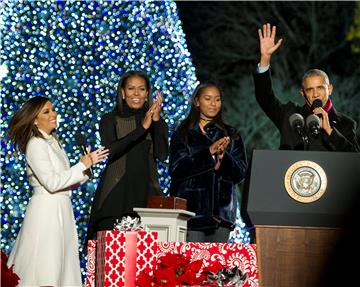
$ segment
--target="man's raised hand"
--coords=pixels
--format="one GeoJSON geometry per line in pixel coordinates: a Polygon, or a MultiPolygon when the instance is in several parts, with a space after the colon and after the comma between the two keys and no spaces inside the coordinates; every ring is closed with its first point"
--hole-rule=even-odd
{"type": "Polygon", "coordinates": [[[269,65],[270,63],[270,59],[272,54],[278,49],[282,42],[282,38],[281,38],[275,43],[276,30],[276,26],[270,27],[272,26],[268,23],[264,24],[262,29],[258,29],[260,48],[261,55],[260,66],[264,67],[269,65]]]}

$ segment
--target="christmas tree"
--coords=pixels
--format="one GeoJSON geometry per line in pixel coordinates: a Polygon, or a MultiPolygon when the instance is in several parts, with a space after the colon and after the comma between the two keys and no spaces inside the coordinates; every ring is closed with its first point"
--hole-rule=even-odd
{"type": "MultiPolygon", "coordinates": [[[[1,161],[3,173],[1,177],[2,189],[2,247],[8,251],[13,243],[20,226],[32,190],[26,180],[24,156],[15,157],[13,147],[8,141],[6,131],[9,120],[22,103],[33,96],[40,95],[47,97],[53,102],[60,116],[58,131],[73,165],[81,154],[74,141],[74,134],[81,131],[91,142],[92,146],[99,146],[100,140],[97,130],[100,117],[114,108],[117,82],[124,72],[131,69],[142,69],[150,76],[154,95],[159,89],[164,95],[162,115],[171,129],[186,116],[189,106],[189,98],[196,83],[195,74],[177,13],[177,8],[175,2],[143,1],[124,2],[112,1],[60,1],[56,2],[24,1],[4,1],[2,5],[1,37],[2,41],[1,54],[2,68],[8,71],[2,81],[2,115],[1,124],[2,154],[1,161]]],[[[80,241],[83,243],[92,199],[98,180],[99,173],[104,167],[100,165],[95,170],[95,176],[85,185],[73,192],[73,203],[80,241]]],[[[167,194],[170,181],[165,164],[159,166],[160,179],[163,192],[167,194]]]]}

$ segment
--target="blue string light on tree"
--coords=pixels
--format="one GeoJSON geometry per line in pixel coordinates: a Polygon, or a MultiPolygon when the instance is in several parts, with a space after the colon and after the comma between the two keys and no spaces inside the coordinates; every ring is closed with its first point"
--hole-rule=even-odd
{"type": "MultiPolygon", "coordinates": [[[[74,165],[81,154],[74,143],[74,134],[80,131],[90,139],[93,146],[99,146],[98,123],[103,114],[113,109],[115,101],[115,89],[121,74],[130,69],[141,69],[148,73],[154,88],[153,93],[160,89],[164,95],[163,117],[171,129],[186,116],[189,108],[189,98],[196,83],[195,71],[192,64],[174,2],[144,1],[123,2],[109,1],[59,1],[55,2],[31,1],[5,1],[1,3],[3,10],[1,32],[2,43],[1,64],[9,70],[2,79],[3,91],[1,95],[3,117],[1,121],[2,153],[1,161],[3,172],[1,176],[2,188],[2,238],[1,245],[7,252],[10,250],[20,226],[32,190],[26,180],[24,156],[15,157],[13,147],[8,141],[6,133],[8,121],[23,102],[36,95],[48,96],[55,105],[60,116],[58,132],[74,165]]],[[[98,182],[98,176],[104,165],[95,168],[95,177],[84,186],[73,192],[73,202],[82,252],[89,212],[93,195],[98,182]]],[[[166,163],[159,166],[160,181],[164,193],[167,194],[170,182],[166,163]]]]}

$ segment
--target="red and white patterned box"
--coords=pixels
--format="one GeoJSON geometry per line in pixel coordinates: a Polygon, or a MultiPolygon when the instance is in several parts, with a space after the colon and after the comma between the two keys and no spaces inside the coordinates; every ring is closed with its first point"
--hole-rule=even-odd
{"type": "Polygon", "coordinates": [[[157,240],[158,232],[132,231],[121,231],[113,230],[111,231],[99,231],[97,234],[96,261],[96,287],[119,287],[123,286],[130,287],[136,287],[135,282],[136,278],[141,272],[145,272],[151,275],[156,265],[156,256],[158,249],[157,240]]]}
{"type": "Polygon", "coordinates": [[[95,270],[96,250],[96,240],[89,240],[88,242],[87,251],[86,278],[85,287],[95,287],[95,270]]]}
{"type": "Polygon", "coordinates": [[[209,266],[211,262],[218,262],[230,269],[237,267],[244,273],[248,273],[248,278],[243,286],[246,287],[258,287],[258,270],[256,252],[256,244],[224,243],[209,243],[187,242],[158,242],[159,250],[157,256],[157,258],[169,253],[181,254],[191,259],[191,261],[199,260],[203,260],[203,264],[200,273],[203,268],[209,266]]]}

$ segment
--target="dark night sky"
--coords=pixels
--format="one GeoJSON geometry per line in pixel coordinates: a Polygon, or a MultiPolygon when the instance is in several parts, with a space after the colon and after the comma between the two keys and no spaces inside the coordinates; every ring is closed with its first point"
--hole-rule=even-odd
{"type": "Polygon", "coordinates": [[[256,29],[260,27],[262,23],[269,22],[278,26],[278,35],[283,35],[289,43],[289,49],[304,49],[315,49],[322,54],[331,53],[321,61],[317,62],[318,58],[314,57],[315,63],[340,75],[352,74],[355,69],[360,70],[351,52],[350,44],[344,41],[347,30],[353,21],[354,1],[314,1],[320,3],[313,7],[321,16],[301,18],[301,10],[312,1],[185,1],[176,1],[189,49],[192,55],[198,76],[202,77],[205,69],[209,68],[204,58],[204,54],[215,48],[216,40],[206,38],[207,31],[214,30],[213,37],[225,42],[222,46],[226,52],[230,49],[235,53],[249,53],[247,59],[243,58],[237,65],[244,65],[249,67],[258,61],[258,49],[244,50],[242,46],[235,46],[230,37],[224,40],[220,38],[223,30],[232,29],[224,23],[222,27],[219,22],[224,22],[237,14],[239,24],[248,30],[248,35],[234,32],[233,37],[240,38],[242,42],[247,42],[251,38],[257,38],[256,29]],[[309,47],[316,34],[305,35],[310,25],[317,21],[320,35],[326,35],[326,39],[333,39],[333,42],[327,42],[322,38],[317,46],[309,47]],[[285,29],[297,26],[298,42],[294,43],[285,29]],[[207,11],[216,10],[216,19],[208,16],[207,11]],[[330,52],[329,46],[341,43],[342,46],[330,52]],[[276,6],[277,11],[272,11],[271,3],[276,6]],[[249,15],[246,19],[245,14],[249,15]]]}

